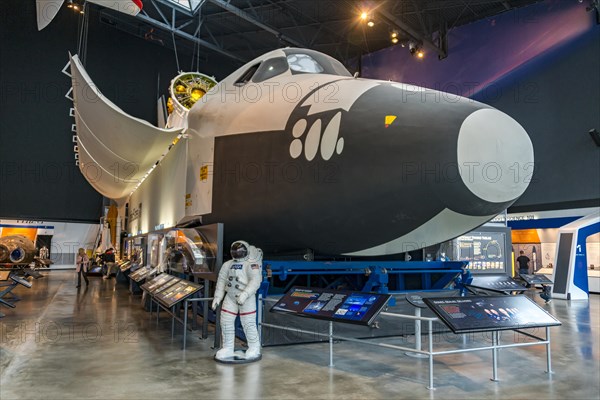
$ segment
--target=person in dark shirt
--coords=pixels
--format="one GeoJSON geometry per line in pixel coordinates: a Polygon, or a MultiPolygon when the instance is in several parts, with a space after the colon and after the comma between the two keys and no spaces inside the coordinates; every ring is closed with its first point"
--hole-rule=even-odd
{"type": "Polygon", "coordinates": [[[106,264],[106,275],[102,278],[105,279],[109,279],[111,275],[113,267],[114,267],[115,263],[115,257],[114,250],[113,248],[109,248],[103,255],[103,259],[106,264]]]}
{"type": "Polygon", "coordinates": [[[528,264],[531,260],[526,256],[524,255],[524,251],[520,250],[520,255],[516,260],[519,266],[519,274],[529,274],[529,268],[528,264]]]}

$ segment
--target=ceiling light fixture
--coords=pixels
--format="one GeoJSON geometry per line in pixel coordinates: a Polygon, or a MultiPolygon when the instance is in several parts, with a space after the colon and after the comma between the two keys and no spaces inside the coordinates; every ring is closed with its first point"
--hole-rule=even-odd
{"type": "Polygon", "coordinates": [[[410,54],[420,59],[424,58],[425,54],[420,44],[413,41],[411,41],[407,44],[409,45],[409,50],[410,54]]]}

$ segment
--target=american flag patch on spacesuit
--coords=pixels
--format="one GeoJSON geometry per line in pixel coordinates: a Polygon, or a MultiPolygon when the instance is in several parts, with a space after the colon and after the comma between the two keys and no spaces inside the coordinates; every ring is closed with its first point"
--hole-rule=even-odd
{"type": "Polygon", "coordinates": [[[251,264],[251,268],[254,270],[258,269],[260,268],[259,264],[251,264]]]}

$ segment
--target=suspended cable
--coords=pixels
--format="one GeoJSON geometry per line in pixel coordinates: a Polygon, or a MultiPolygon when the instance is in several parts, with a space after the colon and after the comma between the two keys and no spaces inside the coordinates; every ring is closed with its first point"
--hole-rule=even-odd
{"type": "Polygon", "coordinates": [[[81,7],[82,18],[79,19],[78,26],[78,40],[77,53],[83,65],[85,66],[85,62],[87,50],[87,41],[88,37],[89,25],[88,4],[86,3],[81,7]]]}
{"type": "Polygon", "coordinates": [[[181,71],[179,62],[177,49],[174,32],[172,30],[171,33],[174,50],[176,60],[177,70],[179,72],[181,71]]]}
{"type": "MultiPolygon", "coordinates": [[[[199,73],[200,69],[199,65],[200,59],[200,52],[201,50],[199,40],[196,44],[197,46],[197,57],[196,64],[197,70],[199,73]]],[[[200,39],[200,34],[202,22],[201,12],[201,8],[198,12],[198,39],[200,39]]],[[[204,1],[200,4],[200,8],[203,5],[204,1]]]]}
{"type": "Polygon", "coordinates": [[[194,71],[194,64],[196,52],[196,45],[194,42],[193,53],[191,59],[191,64],[190,71],[194,71]]]}

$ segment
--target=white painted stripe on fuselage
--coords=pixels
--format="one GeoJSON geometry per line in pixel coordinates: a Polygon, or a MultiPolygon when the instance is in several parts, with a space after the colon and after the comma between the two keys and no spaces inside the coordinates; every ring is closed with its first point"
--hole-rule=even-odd
{"type": "Polygon", "coordinates": [[[377,256],[395,254],[401,253],[418,249],[446,241],[450,238],[456,237],[481,225],[492,218],[494,216],[471,216],[460,214],[448,209],[444,209],[434,217],[425,223],[409,233],[401,237],[380,245],[354,252],[343,254],[349,256],[377,256]]]}

